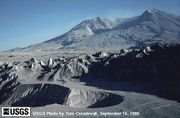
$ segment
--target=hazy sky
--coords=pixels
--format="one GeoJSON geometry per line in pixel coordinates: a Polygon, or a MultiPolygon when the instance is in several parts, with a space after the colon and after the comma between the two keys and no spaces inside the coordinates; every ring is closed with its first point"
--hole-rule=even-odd
{"type": "Polygon", "coordinates": [[[41,42],[52,38],[62,34],[66,32],[74,26],[81,22],[82,20],[92,18],[98,16],[106,18],[113,19],[121,17],[130,17],[138,15],[142,13],[146,9],[157,8],[180,16],[180,0],[0,0],[0,51],[5,50],[17,47],[22,47],[41,42]]]}

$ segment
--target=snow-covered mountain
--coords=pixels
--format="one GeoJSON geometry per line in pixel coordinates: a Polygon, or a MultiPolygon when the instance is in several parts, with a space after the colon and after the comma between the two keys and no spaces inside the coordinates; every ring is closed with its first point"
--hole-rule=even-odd
{"type": "Polygon", "coordinates": [[[29,46],[22,49],[22,50],[26,51],[33,50],[39,50],[62,49],[72,49],[79,50],[77,49],[96,50],[118,50],[122,48],[128,48],[132,46],[143,45],[151,43],[175,43],[180,42],[180,22],[179,17],[169,13],[159,10],[152,8],[154,9],[146,10],[142,15],[129,18],[121,19],[117,19],[113,21],[107,19],[103,19],[99,17],[83,21],[79,24],[66,33],[57,37],[44,42],[39,44],[29,46]]]}
{"type": "Polygon", "coordinates": [[[53,39],[46,41],[46,44],[48,41],[48,43],[53,41],[53,42],[55,41],[56,43],[60,43],[64,46],[66,46],[74,42],[78,42],[76,41],[89,37],[93,35],[98,34],[104,31],[109,30],[114,26],[114,22],[111,21],[107,19],[103,19],[99,17],[97,17],[95,18],[83,21],[79,24],[73,28],[68,32],[63,35],[57,37],[53,39]]]}

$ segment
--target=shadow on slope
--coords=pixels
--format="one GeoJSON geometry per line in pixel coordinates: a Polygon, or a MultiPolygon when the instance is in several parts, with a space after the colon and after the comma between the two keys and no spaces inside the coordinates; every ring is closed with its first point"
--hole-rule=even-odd
{"type": "Polygon", "coordinates": [[[89,73],[93,79],[81,80],[86,82],[86,85],[90,86],[94,86],[105,89],[118,90],[136,92],[155,95],[169,99],[180,101],[180,64],[179,59],[180,61],[180,45],[169,45],[153,44],[153,45],[140,49],[133,49],[125,54],[125,51],[119,56],[111,58],[107,58],[102,61],[95,62],[91,65],[89,73]]]}
{"type": "Polygon", "coordinates": [[[106,107],[116,105],[122,103],[125,97],[117,95],[105,92],[94,91],[82,90],[72,89],[58,85],[52,84],[19,84],[14,91],[11,91],[11,95],[7,98],[6,99],[2,99],[2,105],[21,106],[27,106],[34,107],[43,106],[51,104],[58,104],[67,106],[71,107],[86,108],[95,108],[106,107]]]}

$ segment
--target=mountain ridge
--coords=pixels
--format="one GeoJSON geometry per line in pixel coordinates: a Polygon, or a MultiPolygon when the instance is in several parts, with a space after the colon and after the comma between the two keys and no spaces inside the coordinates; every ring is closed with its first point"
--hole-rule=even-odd
{"type": "Polygon", "coordinates": [[[32,45],[21,49],[19,49],[23,51],[40,50],[63,49],[68,49],[70,48],[76,50],[82,49],[91,50],[91,49],[98,50],[118,50],[122,48],[128,48],[132,46],[143,45],[151,43],[179,43],[180,31],[180,22],[179,17],[169,13],[153,8],[144,12],[139,16],[123,19],[116,19],[113,21],[104,18],[96,17],[92,19],[85,20],[80,23],[67,32],[61,35],[54,38],[38,44],[32,45]]]}

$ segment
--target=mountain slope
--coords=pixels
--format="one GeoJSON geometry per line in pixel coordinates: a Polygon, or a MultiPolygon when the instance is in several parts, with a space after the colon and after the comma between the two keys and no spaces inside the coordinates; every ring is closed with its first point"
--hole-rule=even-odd
{"type": "Polygon", "coordinates": [[[143,45],[145,45],[151,43],[176,43],[180,41],[179,39],[180,35],[180,22],[179,17],[165,12],[160,10],[154,9],[150,9],[152,10],[146,10],[142,15],[130,18],[111,21],[107,19],[103,19],[98,17],[96,18],[83,21],[68,32],[55,38],[36,45],[28,46],[30,47],[23,48],[24,51],[33,50],[42,50],[61,49],[65,49],[69,48],[77,50],[79,49],[94,50],[118,50],[122,48],[128,48],[132,46],[143,45]]]}

